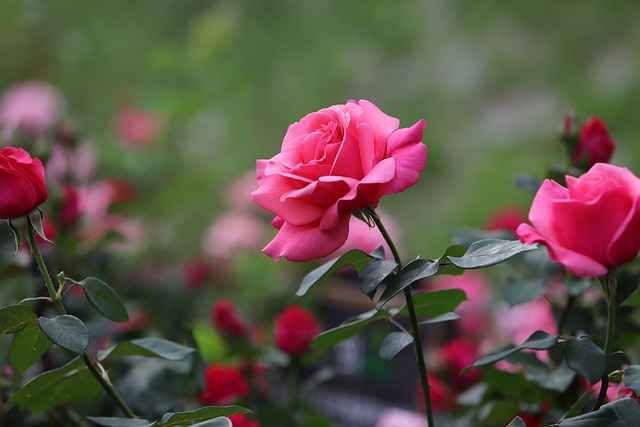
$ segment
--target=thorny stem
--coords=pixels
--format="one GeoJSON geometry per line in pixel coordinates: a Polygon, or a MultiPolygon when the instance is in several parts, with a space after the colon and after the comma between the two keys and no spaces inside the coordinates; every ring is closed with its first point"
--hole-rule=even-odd
{"type": "MultiPolygon", "coordinates": [[[[59,314],[63,315],[67,314],[66,310],[63,305],[60,292],[55,289],[54,285],[38,246],[35,237],[35,231],[29,219],[28,221],[27,236],[28,242],[35,259],[44,281],[51,300],[55,306],[59,314]]],[[[99,371],[96,363],[88,353],[84,351],[83,359],[89,370],[108,395],[112,398],[121,411],[129,418],[136,418],[136,416],[119,395],[110,382],[105,379],[99,371]]]]}
{"type": "MultiPolygon", "coordinates": [[[[607,359],[613,353],[613,344],[615,332],[616,318],[616,296],[617,288],[616,271],[610,270],[605,277],[605,280],[601,282],[607,306],[607,328],[604,349],[607,359]]],[[[601,407],[605,400],[609,382],[609,377],[606,369],[601,381],[600,390],[598,397],[592,411],[596,411],[601,407]]]]}
{"type": "MultiPolygon", "coordinates": [[[[435,427],[431,402],[430,389],[427,372],[427,367],[424,358],[416,314],[411,291],[409,287],[405,287],[404,293],[410,317],[412,335],[414,340],[414,347],[418,365],[422,389],[424,398],[425,410],[429,427],[435,427]]],[[[402,261],[397,249],[390,236],[377,213],[373,208],[369,207],[367,212],[373,220],[391,250],[399,269],[402,269],[402,261]]]]}

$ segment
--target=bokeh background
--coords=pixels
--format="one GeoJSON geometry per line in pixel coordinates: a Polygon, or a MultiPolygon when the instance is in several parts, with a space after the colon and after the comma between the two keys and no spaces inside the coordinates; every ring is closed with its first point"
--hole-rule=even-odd
{"type": "Polygon", "coordinates": [[[67,113],[100,148],[100,173],[133,177],[141,190],[139,201],[127,208],[151,221],[166,223],[166,232],[150,246],[164,254],[198,252],[203,231],[216,213],[223,209],[220,194],[232,180],[254,167],[255,159],[274,156],[288,125],[309,112],[350,99],[368,98],[407,127],[423,117],[427,123],[424,139],[431,153],[420,183],[408,193],[389,197],[381,203],[403,226],[403,245],[408,253],[436,257],[448,243],[451,231],[462,226],[481,227],[489,214],[501,205],[528,205],[531,196],[514,185],[514,176],[529,173],[542,177],[547,166],[565,156],[557,137],[564,114],[573,109],[582,120],[594,114],[605,120],[618,144],[615,162],[633,168],[638,166],[640,124],[636,104],[640,94],[640,28],[636,23],[640,8],[637,3],[531,2],[506,3],[450,1],[307,1],[303,0],[158,2],[153,0],[92,2],[28,0],[0,3],[1,52],[0,89],[27,79],[42,79],[57,87],[66,99],[67,113]],[[118,143],[113,127],[118,110],[131,105],[163,116],[162,132],[153,143],[135,150],[118,143]]]}

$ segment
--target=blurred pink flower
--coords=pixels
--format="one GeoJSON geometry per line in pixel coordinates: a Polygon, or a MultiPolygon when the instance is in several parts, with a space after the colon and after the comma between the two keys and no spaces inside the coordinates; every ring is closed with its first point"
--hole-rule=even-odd
{"type": "Polygon", "coordinates": [[[119,138],[125,145],[133,147],[141,147],[146,145],[157,137],[162,129],[164,120],[162,116],[156,113],[146,111],[132,107],[128,107],[121,110],[118,114],[116,121],[116,131],[119,138]]]}
{"type": "Polygon", "coordinates": [[[438,276],[429,283],[429,289],[433,290],[450,289],[457,288],[463,290],[466,294],[468,300],[459,305],[455,311],[463,317],[455,323],[464,335],[477,338],[487,332],[487,327],[490,322],[489,306],[493,291],[490,285],[482,274],[471,270],[466,270],[462,276],[438,276]]]}
{"type": "MultiPolygon", "coordinates": [[[[349,223],[349,233],[346,242],[338,249],[326,258],[335,258],[340,256],[352,249],[358,249],[371,254],[379,245],[383,245],[386,259],[393,260],[393,255],[378,228],[371,228],[364,222],[352,215],[349,223]]],[[[396,247],[399,247],[400,235],[400,231],[398,226],[390,216],[379,209],[377,209],[379,215],[385,227],[389,233],[396,247]]]]}
{"type": "Polygon", "coordinates": [[[19,129],[30,136],[38,136],[48,130],[62,114],[64,109],[64,102],[58,91],[50,84],[40,81],[29,81],[14,86],[8,89],[0,102],[0,125],[6,137],[19,129]]]}
{"type": "Polygon", "coordinates": [[[439,362],[447,373],[449,379],[448,383],[453,385],[454,390],[461,391],[478,382],[480,378],[480,372],[478,368],[474,368],[464,375],[459,374],[463,369],[473,364],[479,358],[478,345],[467,338],[457,338],[448,342],[437,350],[436,354],[439,362]]]}
{"type": "Polygon", "coordinates": [[[505,339],[515,345],[520,345],[532,334],[537,330],[541,330],[551,334],[557,334],[557,328],[550,303],[542,296],[531,301],[511,307],[504,305],[497,312],[497,316],[496,323],[505,339]]]}
{"type": "Polygon", "coordinates": [[[427,419],[421,414],[397,408],[390,408],[383,410],[375,426],[376,427],[427,427],[427,419]]]}
{"type": "Polygon", "coordinates": [[[260,248],[264,241],[265,235],[265,227],[258,219],[248,213],[233,211],[227,211],[213,221],[213,223],[205,233],[203,244],[203,248],[204,252],[211,256],[219,258],[231,258],[237,250],[244,249],[255,249],[260,248]]]}
{"type": "Polygon", "coordinates": [[[82,184],[87,183],[94,173],[97,161],[97,154],[94,146],[92,142],[88,140],[84,140],[74,148],[68,146],[63,144],[55,144],[45,166],[46,179],[48,183],[58,185],[68,179],[72,179],[75,183],[82,184]]]}
{"type": "Polygon", "coordinates": [[[224,194],[224,199],[228,206],[236,210],[258,210],[259,207],[252,198],[251,193],[257,189],[257,183],[255,177],[255,171],[251,170],[241,176],[232,182],[227,188],[224,194]]]}
{"type": "Polygon", "coordinates": [[[499,209],[490,216],[485,225],[485,229],[491,231],[495,231],[508,230],[515,234],[517,228],[520,224],[528,222],[526,210],[516,206],[504,207],[499,209]]]}

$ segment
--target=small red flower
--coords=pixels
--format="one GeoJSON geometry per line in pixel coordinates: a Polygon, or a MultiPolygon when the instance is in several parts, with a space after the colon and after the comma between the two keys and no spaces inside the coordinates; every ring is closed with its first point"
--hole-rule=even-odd
{"type": "Polygon", "coordinates": [[[228,417],[231,421],[233,427],[260,427],[259,423],[257,421],[249,419],[248,417],[242,414],[235,414],[228,417]]]}
{"type": "Polygon", "coordinates": [[[227,299],[220,299],[213,305],[211,313],[211,321],[218,333],[225,338],[239,338],[245,336],[247,333],[247,328],[239,316],[232,301],[227,299]]]}
{"type": "Polygon", "coordinates": [[[205,391],[197,396],[201,403],[208,405],[229,405],[247,397],[249,393],[249,385],[238,369],[234,367],[217,364],[212,364],[207,367],[205,371],[205,378],[206,386],[205,391]]]}
{"type": "Polygon", "coordinates": [[[286,309],[276,317],[274,336],[276,345],[283,351],[292,355],[300,355],[307,351],[312,340],[320,331],[318,323],[314,316],[302,307],[295,305],[286,309]]]}
{"type": "Polygon", "coordinates": [[[473,369],[465,375],[459,374],[463,369],[473,364],[478,357],[478,350],[476,344],[464,338],[459,338],[449,342],[441,348],[438,354],[447,372],[451,377],[453,386],[459,391],[464,389],[476,383],[480,378],[480,373],[477,369],[473,369]]]}
{"type": "Polygon", "coordinates": [[[572,155],[572,165],[587,169],[597,163],[606,163],[611,157],[615,149],[615,144],[610,136],[606,125],[603,121],[596,117],[591,117],[580,127],[580,137],[572,155]]]}

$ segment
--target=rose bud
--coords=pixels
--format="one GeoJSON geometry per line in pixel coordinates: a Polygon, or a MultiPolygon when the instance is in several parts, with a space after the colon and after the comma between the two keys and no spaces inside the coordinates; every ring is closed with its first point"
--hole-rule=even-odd
{"type": "Polygon", "coordinates": [[[606,124],[597,117],[593,117],[588,119],[586,123],[581,126],[580,131],[580,137],[576,145],[572,154],[572,162],[573,166],[587,169],[598,163],[605,163],[609,161],[615,149],[615,145],[608,132],[606,124]]]}
{"type": "Polygon", "coordinates": [[[275,342],[279,349],[291,355],[300,355],[308,351],[310,344],[313,339],[320,331],[318,323],[314,316],[302,307],[295,305],[286,309],[276,317],[274,334],[275,342]]]}
{"type": "Polygon", "coordinates": [[[43,165],[39,159],[30,157],[28,153],[21,148],[5,147],[0,152],[0,219],[12,219],[27,214],[36,208],[47,199],[47,192],[43,165]]]}
{"type": "Polygon", "coordinates": [[[240,318],[232,302],[227,299],[221,299],[214,304],[211,313],[211,321],[218,333],[225,338],[241,338],[247,334],[247,328],[240,318]]]}

